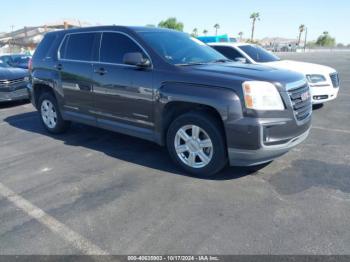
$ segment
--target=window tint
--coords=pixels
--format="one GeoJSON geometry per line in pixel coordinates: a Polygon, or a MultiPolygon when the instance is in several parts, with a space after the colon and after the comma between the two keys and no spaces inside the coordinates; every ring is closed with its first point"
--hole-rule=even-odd
{"type": "Polygon", "coordinates": [[[28,56],[13,56],[13,63],[18,64],[24,63],[28,63],[30,59],[30,57],[28,56]]]}
{"type": "Polygon", "coordinates": [[[123,64],[123,58],[126,53],[133,52],[138,52],[142,53],[144,57],[146,57],[140,47],[132,40],[128,37],[122,34],[118,33],[103,33],[100,54],[100,62],[112,63],[123,64]]]}
{"type": "Polygon", "coordinates": [[[197,39],[192,37],[187,34],[179,32],[161,30],[163,31],[145,32],[140,32],[139,35],[161,56],[167,61],[172,64],[179,65],[189,65],[199,63],[209,63],[224,59],[226,58],[218,52],[197,39]]]}
{"type": "Polygon", "coordinates": [[[67,44],[69,40],[69,35],[67,35],[64,40],[61,46],[59,51],[60,55],[60,58],[65,59],[63,58],[67,58],[66,57],[67,44]]]}
{"type": "Polygon", "coordinates": [[[0,59],[5,63],[7,64],[11,62],[11,57],[9,56],[2,56],[0,59]]]}
{"type": "Polygon", "coordinates": [[[222,46],[211,46],[215,49],[228,58],[232,60],[235,60],[237,58],[243,58],[243,55],[236,50],[232,47],[222,46]]]}
{"type": "Polygon", "coordinates": [[[46,58],[51,52],[48,52],[53,48],[51,48],[53,44],[56,39],[57,35],[55,34],[47,34],[40,43],[36,50],[34,54],[33,59],[37,59],[42,60],[46,58]]]}
{"type": "Polygon", "coordinates": [[[238,47],[244,51],[247,55],[251,57],[254,61],[263,63],[264,62],[269,62],[278,61],[280,60],[278,57],[264,49],[256,45],[243,45],[238,47]]]}
{"type": "Polygon", "coordinates": [[[69,39],[68,38],[67,43],[63,43],[66,50],[62,55],[61,53],[61,58],[73,60],[90,61],[96,33],[79,33],[77,34],[70,34],[69,39]]]}
{"type": "Polygon", "coordinates": [[[3,61],[2,61],[0,57],[0,68],[5,68],[9,67],[9,65],[3,61]]]}

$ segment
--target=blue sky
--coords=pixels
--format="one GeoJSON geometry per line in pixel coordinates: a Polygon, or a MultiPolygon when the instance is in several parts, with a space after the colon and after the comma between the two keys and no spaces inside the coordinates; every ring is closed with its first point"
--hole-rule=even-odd
{"type": "Polygon", "coordinates": [[[55,1],[45,0],[13,0],[1,2],[0,32],[11,30],[11,24],[18,28],[25,26],[31,26],[40,25],[62,19],[72,18],[93,23],[127,25],[135,25],[158,24],[159,21],[171,16],[175,16],[185,24],[185,31],[190,32],[196,27],[201,32],[206,28],[210,33],[214,33],[213,25],[218,22],[221,26],[219,33],[228,33],[236,36],[239,31],[244,31],[245,38],[250,35],[251,24],[249,18],[250,12],[260,12],[261,18],[256,27],[256,38],[279,36],[289,38],[296,38],[298,34],[298,25],[303,24],[307,25],[309,32],[309,39],[315,39],[326,29],[332,36],[336,37],[337,42],[350,43],[350,34],[348,18],[350,14],[350,1],[344,0],[323,1],[309,0],[264,0],[243,0],[239,1],[229,0],[176,0],[172,1],[158,0],[100,0],[96,1],[84,0],[59,0],[55,1]]]}

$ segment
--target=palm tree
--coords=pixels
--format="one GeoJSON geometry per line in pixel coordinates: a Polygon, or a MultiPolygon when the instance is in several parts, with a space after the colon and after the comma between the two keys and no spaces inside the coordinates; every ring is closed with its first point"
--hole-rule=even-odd
{"type": "Polygon", "coordinates": [[[206,36],[208,32],[208,30],[204,29],[203,32],[204,35],[206,36]]]}
{"type": "Polygon", "coordinates": [[[242,31],[238,33],[238,34],[240,38],[240,42],[242,42],[243,36],[244,33],[242,31]]]}
{"type": "Polygon", "coordinates": [[[259,12],[255,12],[250,15],[250,19],[252,19],[252,26],[251,37],[251,41],[255,40],[254,39],[255,25],[255,24],[257,20],[260,21],[260,16],[259,12]]]}
{"type": "Polygon", "coordinates": [[[218,34],[218,29],[220,29],[220,26],[217,22],[214,26],[216,34],[217,37],[218,34]]]}
{"type": "Polygon", "coordinates": [[[198,29],[196,28],[194,28],[192,34],[195,38],[196,37],[198,36],[198,29]]]}
{"type": "Polygon", "coordinates": [[[302,34],[305,30],[305,25],[303,24],[302,23],[299,27],[299,32],[298,41],[297,45],[299,46],[300,44],[302,34]]]}

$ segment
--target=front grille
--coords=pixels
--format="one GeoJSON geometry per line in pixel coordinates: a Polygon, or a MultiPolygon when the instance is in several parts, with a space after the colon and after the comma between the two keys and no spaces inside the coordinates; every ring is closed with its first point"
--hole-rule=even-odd
{"type": "Polygon", "coordinates": [[[335,88],[339,87],[339,77],[338,73],[332,73],[331,75],[330,73],[330,77],[332,82],[333,87],[335,88]]]}
{"type": "Polygon", "coordinates": [[[0,80],[0,87],[6,87],[11,86],[17,84],[23,83],[25,82],[25,78],[17,78],[19,79],[5,80],[0,80]]]}
{"type": "Polygon", "coordinates": [[[291,101],[295,116],[295,118],[299,121],[301,121],[305,119],[311,115],[312,111],[312,106],[310,92],[309,87],[307,84],[300,87],[288,91],[291,101]],[[307,99],[305,101],[305,97],[303,100],[303,94],[305,95],[306,92],[308,95],[307,99]]]}

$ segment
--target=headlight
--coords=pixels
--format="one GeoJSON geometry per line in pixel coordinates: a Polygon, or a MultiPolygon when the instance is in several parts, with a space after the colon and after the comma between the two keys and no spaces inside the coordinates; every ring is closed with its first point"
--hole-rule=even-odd
{"type": "Polygon", "coordinates": [[[306,77],[309,83],[317,83],[326,81],[326,78],[322,75],[315,74],[311,75],[306,75],[306,77]]]}
{"type": "Polygon", "coordinates": [[[280,95],[276,87],[272,83],[260,81],[247,81],[242,84],[244,95],[245,104],[246,108],[257,110],[284,110],[285,108],[280,95]]]}
{"type": "Polygon", "coordinates": [[[29,81],[29,77],[27,75],[25,78],[24,76],[24,81],[27,82],[29,81]]]}

